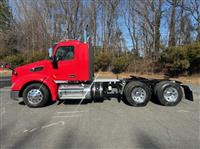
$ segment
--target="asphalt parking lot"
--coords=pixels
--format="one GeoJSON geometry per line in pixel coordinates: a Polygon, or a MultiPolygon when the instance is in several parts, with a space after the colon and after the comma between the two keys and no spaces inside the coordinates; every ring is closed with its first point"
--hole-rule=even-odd
{"type": "Polygon", "coordinates": [[[122,102],[118,103],[117,99],[105,100],[101,102],[84,101],[83,104],[79,105],[79,101],[69,101],[61,104],[57,102],[47,107],[34,109],[26,106],[21,102],[12,101],[9,96],[9,86],[2,85],[0,91],[0,98],[1,102],[0,109],[1,124],[0,133],[0,139],[1,149],[14,148],[14,149],[41,148],[57,149],[60,148],[137,148],[153,149],[166,148],[183,148],[187,149],[191,148],[198,149],[200,140],[199,136],[200,124],[199,116],[200,108],[200,95],[199,86],[191,86],[194,93],[194,102],[183,100],[177,107],[164,107],[151,102],[145,107],[136,108],[128,106],[122,102]]]}

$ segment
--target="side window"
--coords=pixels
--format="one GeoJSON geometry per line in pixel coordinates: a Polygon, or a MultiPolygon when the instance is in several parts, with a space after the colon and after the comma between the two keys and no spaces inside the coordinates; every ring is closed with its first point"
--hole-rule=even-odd
{"type": "Polygon", "coordinates": [[[56,59],[59,60],[70,60],[74,58],[74,47],[72,46],[61,46],[63,47],[59,47],[56,52],[56,59]]]}

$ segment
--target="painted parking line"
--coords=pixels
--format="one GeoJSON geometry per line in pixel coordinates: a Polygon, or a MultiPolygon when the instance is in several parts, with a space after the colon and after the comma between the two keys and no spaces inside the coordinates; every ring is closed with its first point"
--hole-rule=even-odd
{"type": "Polygon", "coordinates": [[[42,129],[48,128],[54,126],[59,125],[63,125],[66,123],[63,121],[57,121],[59,122],[52,123],[42,126],[38,128],[33,128],[29,130],[26,129],[22,132],[25,133],[31,133],[37,130],[42,129]]]}
{"type": "Polygon", "coordinates": [[[67,114],[80,113],[84,113],[86,111],[60,111],[62,112],[57,112],[57,114],[67,114]]]}
{"type": "Polygon", "coordinates": [[[78,115],[69,115],[57,116],[53,116],[53,118],[68,118],[79,117],[83,116],[80,114],[78,115]]]}
{"type": "Polygon", "coordinates": [[[191,111],[183,110],[178,110],[178,112],[187,113],[191,111]]]}
{"type": "Polygon", "coordinates": [[[29,130],[25,129],[23,132],[23,133],[32,132],[36,131],[37,129],[38,128],[33,128],[29,130]]]}
{"type": "Polygon", "coordinates": [[[29,130],[29,132],[33,132],[37,130],[37,128],[32,128],[34,129],[29,130]]]}
{"type": "Polygon", "coordinates": [[[24,130],[23,133],[29,132],[28,131],[28,130],[24,130]]]}
{"type": "Polygon", "coordinates": [[[65,123],[64,121],[57,121],[59,122],[48,124],[49,125],[45,125],[41,127],[42,129],[50,127],[61,124],[62,125],[66,124],[65,123]]]}

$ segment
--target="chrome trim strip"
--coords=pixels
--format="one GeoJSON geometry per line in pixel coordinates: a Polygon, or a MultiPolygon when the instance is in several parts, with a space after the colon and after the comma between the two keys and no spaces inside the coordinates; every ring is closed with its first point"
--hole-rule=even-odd
{"type": "Polygon", "coordinates": [[[68,83],[68,81],[60,80],[55,80],[53,81],[57,84],[62,83],[68,83]]]}
{"type": "Polygon", "coordinates": [[[103,78],[101,79],[95,79],[94,82],[119,82],[121,80],[117,79],[109,79],[103,78]]]}

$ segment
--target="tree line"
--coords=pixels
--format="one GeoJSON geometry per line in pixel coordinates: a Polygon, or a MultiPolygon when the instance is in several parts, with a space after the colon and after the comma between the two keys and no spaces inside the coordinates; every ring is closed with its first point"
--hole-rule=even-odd
{"type": "Polygon", "coordinates": [[[1,0],[0,5],[0,58],[2,62],[6,61],[18,65],[44,58],[46,55],[47,49],[60,40],[65,39],[74,39],[83,40],[84,30],[89,25],[89,32],[91,40],[95,53],[95,66],[96,70],[112,70],[116,72],[129,70],[130,71],[136,70],[137,64],[146,62],[148,67],[148,71],[156,71],[158,66],[162,71],[163,65],[169,71],[181,72],[194,70],[198,72],[198,69],[191,69],[190,66],[199,68],[200,49],[199,45],[200,39],[200,0],[35,0],[31,1],[27,0],[16,0],[12,1],[6,0],[1,0]],[[194,57],[194,62],[191,63],[190,48],[196,49],[192,53],[198,54],[194,57]],[[177,58],[170,60],[174,53],[177,58]],[[162,67],[157,65],[162,63],[162,67]],[[193,64],[195,61],[198,65],[193,64]],[[187,50],[179,50],[181,49],[189,49],[187,50]],[[182,59],[187,59],[182,61],[182,59]]]}

